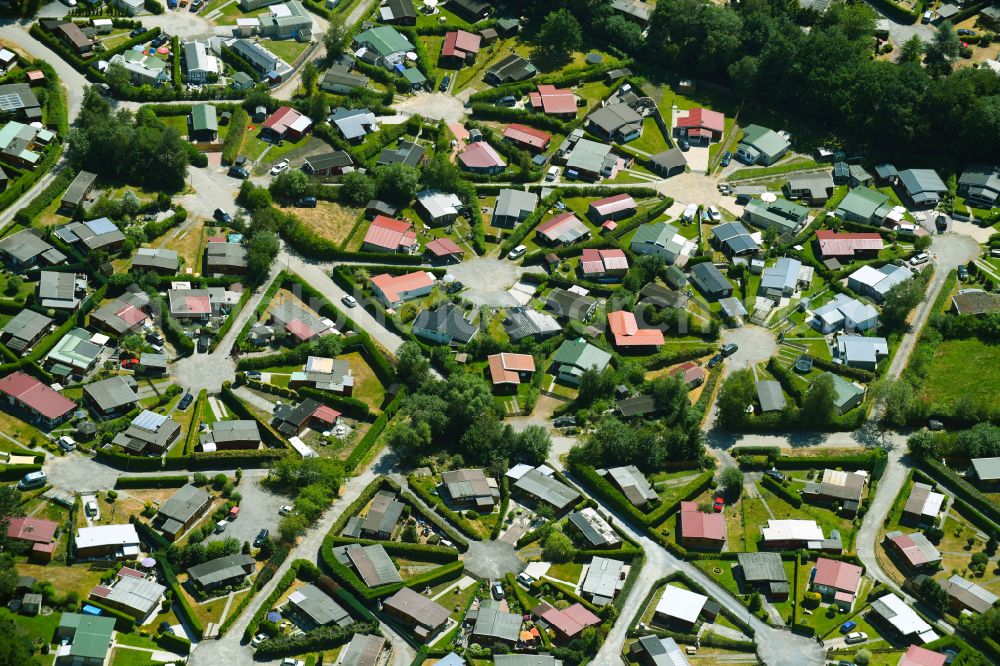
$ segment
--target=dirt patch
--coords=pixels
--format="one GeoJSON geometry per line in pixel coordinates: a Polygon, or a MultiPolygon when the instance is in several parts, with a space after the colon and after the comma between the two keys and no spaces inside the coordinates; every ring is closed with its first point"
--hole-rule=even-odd
{"type": "Polygon", "coordinates": [[[317,234],[326,239],[339,245],[343,244],[347,239],[357,220],[358,216],[362,211],[360,209],[343,206],[332,202],[320,201],[316,208],[305,208],[285,209],[286,212],[291,212],[317,234]]]}
{"type": "Polygon", "coordinates": [[[191,220],[183,225],[178,229],[171,230],[151,243],[152,247],[174,250],[183,259],[184,264],[181,268],[182,273],[198,271],[205,232],[203,222],[196,220],[191,220]]]}

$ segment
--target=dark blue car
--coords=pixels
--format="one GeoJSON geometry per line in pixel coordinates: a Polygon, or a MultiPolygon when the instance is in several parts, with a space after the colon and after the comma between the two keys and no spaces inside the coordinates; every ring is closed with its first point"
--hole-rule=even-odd
{"type": "Polygon", "coordinates": [[[725,167],[729,165],[731,161],[732,157],[732,153],[730,151],[726,151],[723,155],[720,162],[720,166],[725,167]]]}

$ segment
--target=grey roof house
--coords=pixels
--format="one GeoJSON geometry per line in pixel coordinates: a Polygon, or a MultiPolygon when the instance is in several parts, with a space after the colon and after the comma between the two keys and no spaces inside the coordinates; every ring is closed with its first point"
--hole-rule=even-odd
{"type": "Polygon", "coordinates": [[[603,475],[607,479],[624,494],[631,504],[637,507],[642,507],[651,501],[655,501],[659,497],[641,471],[634,465],[607,469],[603,475]]]}
{"type": "Polygon", "coordinates": [[[388,539],[391,535],[403,512],[404,504],[396,499],[395,495],[386,491],[380,491],[375,496],[361,526],[361,536],[388,539]]]}
{"type": "Polygon", "coordinates": [[[908,199],[915,207],[928,208],[935,207],[949,190],[938,174],[932,169],[908,169],[898,172],[898,183],[903,189],[908,199]]]}
{"type": "Polygon", "coordinates": [[[498,86],[507,83],[519,82],[533,77],[537,72],[536,67],[520,56],[513,54],[487,68],[484,80],[491,85],[498,86]]]}
{"type": "Polygon", "coordinates": [[[129,411],[138,400],[135,380],[130,377],[117,376],[85,385],[83,391],[85,401],[102,417],[116,416],[129,411]]]}
{"type": "MultiPolygon", "coordinates": [[[[966,168],[958,179],[957,194],[965,199],[968,205],[986,209],[996,207],[1000,201],[1000,166],[971,165],[966,168]]],[[[1000,5],[997,6],[998,12],[1000,14],[1000,5]]]]}
{"type": "Polygon", "coordinates": [[[334,624],[340,627],[349,626],[353,621],[349,613],[332,598],[312,583],[308,583],[295,590],[289,597],[287,603],[300,615],[299,620],[304,626],[300,628],[309,629],[334,624]]]}
{"type": "Polygon", "coordinates": [[[506,309],[506,318],[503,323],[506,332],[513,342],[531,336],[538,340],[560,333],[562,328],[555,318],[548,314],[521,305],[506,309]]]}
{"type": "Polygon", "coordinates": [[[86,292],[87,282],[86,275],[68,272],[44,271],[39,272],[39,281],[37,289],[37,297],[43,307],[48,308],[76,310],[86,292]]]}
{"type": "Polygon", "coordinates": [[[578,500],[580,496],[578,492],[555,479],[550,470],[546,467],[549,473],[543,473],[542,468],[530,468],[514,481],[513,485],[514,489],[527,496],[550,505],[558,511],[566,509],[578,500]]]}
{"type": "Polygon", "coordinates": [[[716,299],[730,296],[733,291],[733,284],[710,262],[704,262],[695,265],[690,272],[691,282],[708,298],[716,299]]]}
{"type": "Polygon", "coordinates": [[[569,522],[582,534],[592,548],[613,548],[621,543],[621,538],[604,518],[600,516],[594,508],[588,507],[580,511],[571,512],[568,516],[569,522]]]}
{"type": "Polygon", "coordinates": [[[478,326],[465,318],[464,310],[456,305],[447,302],[433,310],[425,309],[418,314],[413,324],[413,334],[440,344],[459,345],[466,344],[474,338],[479,331],[478,326]]]}
{"type": "Polygon", "coordinates": [[[237,585],[243,582],[247,576],[255,572],[256,561],[249,555],[239,553],[218,558],[190,567],[187,571],[190,580],[203,589],[208,590],[237,585]]]}
{"type": "Polygon", "coordinates": [[[503,228],[512,228],[527,218],[536,208],[538,201],[538,194],[505,188],[500,190],[495,205],[491,222],[492,226],[503,228]]]}
{"type": "Polygon", "coordinates": [[[145,409],[132,422],[126,430],[116,435],[112,441],[115,444],[123,447],[127,453],[137,455],[152,453],[158,455],[165,451],[179,438],[181,431],[180,423],[163,415],[145,409]]]}
{"type": "Polygon", "coordinates": [[[875,370],[879,361],[887,357],[889,353],[888,342],[884,337],[869,337],[853,335],[843,335],[837,338],[835,353],[837,357],[844,365],[869,370],[875,370]]]}
{"type": "Polygon", "coordinates": [[[729,257],[743,256],[756,254],[760,250],[759,246],[747,228],[741,222],[727,222],[719,225],[712,229],[711,244],[729,257]]]}
{"type": "Polygon", "coordinates": [[[261,446],[261,438],[256,420],[247,420],[239,420],[217,421],[211,425],[211,431],[200,434],[199,440],[202,451],[208,452],[220,450],[248,449],[255,450],[261,446]]]}
{"type": "Polygon", "coordinates": [[[173,275],[179,270],[179,256],[175,251],[161,248],[138,248],[132,259],[131,270],[140,269],[154,272],[164,275],[173,275]]]}
{"type": "Polygon", "coordinates": [[[546,297],[546,306],[558,317],[564,317],[578,321],[588,321],[593,317],[596,311],[597,303],[596,299],[558,287],[555,287],[546,297]]]}
{"type": "Polygon", "coordinates": [[[779,554],[774,552],[749,552],[738,554],[739,567],[742,578],[747,587],[759,590],[774,600],[779,600],[787,598],[789,593],[788,577],[779,554]]]}
{"type": "Polygon", "coordinates": [[[27,308],[22,310],[5,324],[0,331],[0,341],[13,351],[19,353],[25,352],[41,339],[54,320],[50,318],[27,308]]]}
{"type": "Polygon", "coordinates": [[[790,148],[790,142],[784,137],[771,129],[756,125],[749,125],[744,129],[744,134],[737,147],[735,158],[742,163],[749,165],[760,164],[766,166],[772,165],[784,156],[790,148]]]}
{"type": "Polygon", "coordinates": [[[348,544],[343,546],[338,546],[333,549],[334,555],[341,564],[353,568],[368,587],[373,588],[403,581],[397,568],[381,544],[375,544],[363,546],[356,544],[348,544]]]}
{"type": "Polygon", "coordinates": [[[45,265],[53,265],[60,264],[66,261],[66,256],[46,241],[40,237],[39,232],[33,229],[23,229],[0,240],[0,252],[13,268],[23,268],[33,266],[41,260],[45,265]]]}
{"type": "Polygon", "coordinates": [[[153,521],[154,526],[161,530],[168,539],[174,540],[195,523],[198,519],[211,505],[211,496],[204,490],[193,485],[187,484],[178,489],[168,500],[161,504],[153,521]]]}
{"type": "Polygon", "coordinates": [[[761,411],[763,413],[783,410],[786,404],[784,393],[779,382],[772,380],[761,380],[756,383],[756,389],[761,411]]]}

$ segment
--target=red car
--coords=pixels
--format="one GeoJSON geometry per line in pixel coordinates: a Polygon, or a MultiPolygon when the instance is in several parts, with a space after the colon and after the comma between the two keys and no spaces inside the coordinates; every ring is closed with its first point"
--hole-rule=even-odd
{"type": "Polygon", "coordinates": [[[722,497],[717,497],[714,502],[713,508],[715,512],[722,512],[724,505],[724,501],[722,497]]]}
{"type": "Polygon", "coordinates": [[[127,358],[122,361],[122,368],[128,369],[136,367],[139,363],[139,359],[135,358],[127,358]]]}

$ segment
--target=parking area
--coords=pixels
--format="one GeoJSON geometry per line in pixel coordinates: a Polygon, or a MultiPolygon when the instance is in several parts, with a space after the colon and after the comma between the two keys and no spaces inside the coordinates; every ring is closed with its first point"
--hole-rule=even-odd
{"type": "Polygon", "coordinates": [[[230,536],[242,542],[247,541],[252,544],[257,535],[262,528],[274,534],[280,519],[278,511],[282,505],[290,503],[288,498],[271,492],[261,485],[261,481],[267,473],[262,470],[245,471],[242,481],[237,488],[242,497],[239,517],[227,526],[226,530],[220,534],[212,534],[206,541],[219,540],[230,536]]]}

